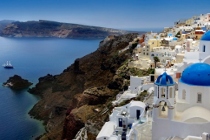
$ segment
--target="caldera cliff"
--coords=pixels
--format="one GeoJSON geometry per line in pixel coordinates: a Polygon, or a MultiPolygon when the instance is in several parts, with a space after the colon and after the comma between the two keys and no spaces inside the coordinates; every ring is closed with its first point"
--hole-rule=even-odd
{"type": "Polygon", "coordinates": [[[3,24],[4,23],[0,22],[0,36],[7,37],[45,37],[66,38],[83,38],[87,39],[88,38],[92,39],[97,38],[104,38],[109,35],[119,35],[127,33],[127,31],[125,31],[114,29],[102,27],[84,25],[68,23],[56,22],[54,21],[41,20],[37,21],[33,21],[21,22],[17,21],[11,22],[7,24],[3,24]],[[1,27],[2,24],[2,28],[1,27]]]}
{"type": "Polygon", "coordinates": [[[80,129],[85,126],[87,130],[89,140],[94,140],[97,134],[108,117],[108,113],[112,110],[111,102],[117,94],[128,86],[129,82],[129,77],[132,72],[129,68],[125,66],[132,54],[132,50],[136,47],[138,40],[133,41],[137,36],[137,34],[125,34],[127,35],[115,36],[110,36],[100,42],[98,49],[94,52],[81,58],[76,59],[74,63],[66,69],[60,74],[55,76],[48,74],[47,76],[39,78],[38,84],[28,92],[41,96],[41,100],[37,103],[29,113],[31,115],[38,119],[44,120],[46,127],[47,133],[43,135],[40,139],[60,140],[61,139],[72,140],[80,129]],[[119,51],[124,49],[124,51],[119,52],[119,51]]]}

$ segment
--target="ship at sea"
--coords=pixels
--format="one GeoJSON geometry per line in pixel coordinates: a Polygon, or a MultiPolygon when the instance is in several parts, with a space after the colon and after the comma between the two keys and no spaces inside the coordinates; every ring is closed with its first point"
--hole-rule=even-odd
{"type": "Polygon", "coordinates": [[[10,61],[7,61],[6,64],[3,64],[3,67],[9,69],[13,69],[13,66],[10,61]]]}

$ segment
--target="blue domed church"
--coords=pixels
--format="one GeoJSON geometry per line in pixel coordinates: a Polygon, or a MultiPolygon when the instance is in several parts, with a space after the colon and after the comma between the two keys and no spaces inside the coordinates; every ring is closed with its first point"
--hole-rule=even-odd
{"type": "Polygon", "coordinates": [[[177,136],[181,138],[185,138],[190,135],[195,136],[200,136],[204,132],[210,133],[210,30],[203,35],[201,39],[199,49],[199,55],[200,61],[196,61],[195,63],[189,63],[183,70],[178,82],[178,90],[175,89],[175,83],[172,77],[165,72],[157,78],[154,84],[155,91],[154,92],[153,112],[152,133],[152,140],[156,140],[165,139],[175,136],[177,136]]]}
{"type": "Polygon", "coordinates": [[[205,33],[202,37],[200,41],[199,50],[199,59],[203,61],[201,62],[204,62],[210,64],[210,31],[209,31],[205,33]]]}

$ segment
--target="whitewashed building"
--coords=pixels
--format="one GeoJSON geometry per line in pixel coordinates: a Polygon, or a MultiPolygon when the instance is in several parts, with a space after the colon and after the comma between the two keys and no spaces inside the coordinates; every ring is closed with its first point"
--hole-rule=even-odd
{"type": "Polygon", "coordinates": [[[179,81],[178,86],[178,91],[175,92],[175,83],[172,78],[166,73],[164,73],[158,77],[155,83],[155,87],[153,111],[152,137],[152,140],[156,140],[165,139],[170,137],[177,136],[184,138],[190,135],[199,136],[204,132],[210,133],[210,101],[209,103],[210,95],[209,93],[210,89],[210,65],[205,63],[195,63],[186,68],[183,73],[179,81]]]}
{"type": "Polygon", "coordinates": [[[140,101],[131,101],[130,103],[120,107],[116,107],[114,108],[112,113],[109,118],[109,122],[106,122],[97,136],[96,140],[127,140],[125,139],[129,140],[131,136],[131,133],[128,133],[131,131],[133,123],[143,123],[145,114],[145,107],[146,107],[145,103],[144,103],[140,101]]]}
{"type": "Polygon", "coordinates": [[[159,58],[160,60],[160,62],[164,63],[167,61],[165,60],[170,60],[170,61],[176,56],[176,52],[173,50],[172,50],[168,47],[155,47],[151,53],[150,51],[150,59],[153,60],[154,60],[153,57],[155,57],[155,56],[159,58]]]}
{"type": "Polygon", "coordinates": [[[198,137],[204,132],[210,133],[210,101],[209,103],[210,95],[209,93],[210,89],[210,32],[206,32],[201,39],[199,47],[199,52],[185,52],[184,63],[177,69],[181,71],[180,72],[177,91],[176,92],[175,83],[171,76],[166,73],[164,73],[157,78],[155,85],[153,112],[152,137],[152,140],[156,140],[165,139],[175,136],[177,136],[186,140],[193,140],[202,139],[198,137]]]}
{"type": "Polygon", "coordinates": [[[193,52],[189,47],[187,48],[186,46],[185,50],[186,49],[184,56],[183,62],[179,68],[178,66],[176,73],[175,71],[176,78],[179,78],[186,67],[192,64],[197,62],[201,62],[205,63],[210,64],[210,31],[209,31],[205,33],[202,37],[200,41],[200,43],[198,49],[200,51],[196,51],[196,48],[193,52]]]}

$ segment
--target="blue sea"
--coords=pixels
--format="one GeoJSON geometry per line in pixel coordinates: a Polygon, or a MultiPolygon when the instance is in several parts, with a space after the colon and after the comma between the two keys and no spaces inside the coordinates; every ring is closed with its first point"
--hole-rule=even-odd
{"type": "Polygon", "coordinates": [[[66,39],[44,38],[4,38],[0,37],[0,65],[5,63],[10,60],[15,69],[5,69],[0,66],[0,135],[0,139],[11,140],[27,140],[34,139],[38,136],[45,132],[44,128],[41,122],[32,118],[28,114],[28,112],[39,99],[39,97],[32,95],[25,90],[21,91],[14,91],[6,87],[2,86],[2,83],[6,81],[10,77],[16,74],[24,78],[35,84],[31,86],[33,86],[38,82],[38,78],[44,76],[48,74],[52,74],[54,75],[59,74],[66,68],[72,64],[74,60],[94,51],[98,48],[99,42],[102,40],[86,40],[66,39]]]}
{"type": "Polygon", "coordinates": [[[158,33],[163,31],[164,29],[164,27],[154,27],[152,28],[122,28],[122,30],[132,31],[136,31],[147,32],[151,32],[158,33]]]}

